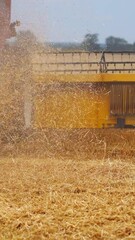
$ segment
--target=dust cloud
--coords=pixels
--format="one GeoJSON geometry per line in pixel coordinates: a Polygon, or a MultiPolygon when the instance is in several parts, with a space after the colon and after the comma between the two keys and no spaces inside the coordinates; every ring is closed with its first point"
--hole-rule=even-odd
{"type": "MultiPolygon", "coordinates": [[[[80,58],[81,53],[63,53],[38,41],[31,31],[18,32],[16,41],[3,49],[0,53],[0,166],[1,170],[0,179],[0,240],[23,239],[34,240],[39,239],[63,239],[72,240],[91,239],[95,240],[122,239],[134,239],[135,233],[134,223],[135,181],[134,175],[135,171],[135,132],[131,130],[103,129],[94,128],[90,119],[95,117],[92,112],[86,106],[91,96],[98,100],[102,108],[101,100],[97,98],[100,90],[90,83],[78,84],[77,82],[65,83],[65,78],[72,80],[72,75],[80,76],[83,67],[80,58]],[[64,63],[72,61],[71,67],[64,63]],[[80,64],[74,64],[78,59],[80,64]],[[83,108],[84,115],[80,114],[83,108]]],[[[88,53],[82,53],[83,61],[87,61],[88,53]]],[[[102,87],[102,93],[109,94],[102,87]]],[[[89,65],[85,71],[90,72],[89,65]]],[[[93,110],[95,105],[91,103],[93,110]]]]}

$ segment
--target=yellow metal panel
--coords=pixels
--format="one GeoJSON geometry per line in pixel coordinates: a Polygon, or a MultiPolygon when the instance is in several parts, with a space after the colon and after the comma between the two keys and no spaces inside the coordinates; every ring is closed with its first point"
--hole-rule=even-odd
{"type": "Polygon", "coordinates": [[[135,82],[135,74],[130,74],[132,73],[128,74],[119,74],[121,73],[117,74],[109,74],[105,73],[107,74],[100,74],[102,75],[101,79],[102,77],[102,82],[135,82]]]}
{"type": "Polygon", "coordinates": [[[100,92],[101,93],[95,93],[91,91],[85,90],[79,90],[75,89],[71,91],[63,91],[49,92],[44,95],[46,96],[38,97],[36,98],[34,104],[35,108],[34,115],[34,125],[39,128],[65,128],[69,129],[74,128],[100,128],[105,127],[109,124],[113,124],[115,120],[110,120],[109,115],[109,94],[100,92]]]}
{"type": "Polygon", "coordinates": [[[98,127],[101,128],[103,127],[108,123],[109,119],[109,113],[110,109],[109,102],[109,92],[108,94],[102,93],[100,93],[99,96],[98,112],[98,127]]]}
{"type": "Polygon", "coordinates": [[[135,116],[131,117],[126,117],[126,125],[130,125],[135,126],[135,116]]]}
{"type": "Polygon", "coordinates": [[[36,99],[35,104],[35,110],[36,108],[35,117],[35,122],[36,126],[40,127],[51,128],[87,128],[98,127],[97,116],[97,97],[95,94],[87,92],[76,91],[72,92],[63,92],[59,91],[59,92],[50,93],[43,98],[45,99],[36,99]]]}
{"type": "Polygon", "coordinates": [[[94,83],[102,82],[106,82],[104,83],[111,82],[135,82],[135,74],[107,74],[109,73],[101,74],[85,74],[79,73],[81,74],[49,74],[37,75],[33,75],[33,76],[34,81],[41,83],[52,84],[50,83],[54,84],[54,82],[77,82],[75,83],[84,82],[91,82],[89,83],[96,82],[94,83]]]}
{"type": "Polygon", "coordinates": [[[56,82],[63,82],[78,83],[83,82],[81,83],[86,82],[101,82],[102,80],[102,75],[100,74],[45,74],[41,75],[33,75],[34,82],[35,81],[40,83],[53,84],[56,82]]]}
{"type": "MultiPolygon", "coordinates": [[[[72,88],[70,92],[66,90],[64,91],[59,90],[59,91],[48,93],[47,92],[43,98],[36,98],[34,102],[35,107],[34,118],[34,122],[35,126],[43,128],[68,128],[66,129],[74,128],[103,128],[112,127],[117,124],[117,116],[110,116],[110,98],[109,89],[107,93],[107,89],[110,86],[109,83],[116,82],[120,83],[135,82],[135,74],[110,74],[106,73],[102,74],[81,74],[47,74],[38,76],[34,75],[34,80],[42,85],[43,84],[66,83],[76,83],[76,87],[72,88]],[[85,89],[83,91],[78,89],[77,85],[81,83],[107,83],[105,92],[101,90],[97,93],[98,92],[92,92],[85,89]]],[[[133,125],[135,124],[135,118],[130,118],[126,117],[126,124],[133,125]]]]}

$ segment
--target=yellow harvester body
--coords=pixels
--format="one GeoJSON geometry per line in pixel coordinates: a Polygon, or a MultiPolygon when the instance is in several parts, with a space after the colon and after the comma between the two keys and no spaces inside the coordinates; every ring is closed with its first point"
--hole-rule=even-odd
{"type": "Polygon", "coordinates": [[[67,53],[47,53],[35,54],[32,61],[33,67],[33,78],[38,90],[34,95],[33,104],[33,124],[38,128],[61,128],[65,129],[80,128],[108,128],[119,127],[117,128],[131,127],[135,126],[135,53],[107,53],[103,55],[100,53],[93,53],[75,52],[71,53],[65,52],[67,53]]]}

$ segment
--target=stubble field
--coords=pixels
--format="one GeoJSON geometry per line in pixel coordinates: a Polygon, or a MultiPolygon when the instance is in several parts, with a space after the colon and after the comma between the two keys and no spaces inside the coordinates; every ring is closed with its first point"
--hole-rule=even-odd
{"type": "Polygon", "coordinates": [[[98,240],[135,239],[135,163],[133,147],[134,145],[134,135],[131,142],[131,132],[127,132],[125,137],[119,132],[115,131],[114,142],[109,139],[111,134],[108,134],[108,140],[106,143],[107,136],[97,136],[92,138],[89,133],[83,131],[72,140],[73,136],[66,136],[56,141],[58,134],[53,135],[52,139],[48,140],[46,132],[46,137],[42,138],[33,137],[15,145],[11,144],[2,146],[3,152],[1,152],[0,163],[1,174],[0,175],[0,240],[18,240],[27,239],[32,240],[49,239],[54,240],[71,239],[80,240],[89,239],[98,240]],[[116,139],[119,140],[116,145],[116,139]],[[122,147],[125,141],[126,145],[122,147]]]}

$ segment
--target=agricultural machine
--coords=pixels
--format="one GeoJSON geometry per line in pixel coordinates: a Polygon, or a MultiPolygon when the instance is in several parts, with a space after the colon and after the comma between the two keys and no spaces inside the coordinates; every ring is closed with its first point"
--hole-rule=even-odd
{"type": "MultiPolygon", "coordinates": [[[[68,52],[50,51],[44,50],[40,51],[34,50],[29,57],[30,59],[30,68],[32,81],[25,83],[24,111],[25,127],[27,128],[31,127],[45,129],[43,128],[57,129],[55,128],[69,129],[92,128],[120,128],[135,127],[135,52],[129,52],[68,52]]],[[[0,48],[4,47],[7,38],[15,34],[15,28],[19,23],[17,22],[10,24],[11,0],[0,0],[0,48]]]]}
{"type": "Polygon", "coordinates": [[[126,128],[135,126],[135,52],[108,52],[104,53],[98,52],[58,52],[44,53],[34,53],[32,62],[33,68],[33,78],[41,90],[41,98],[39,93],[34,100],[34,108],[36,109],[34,115],[34,121],[37,127],[48,128],[114,128],[126,128]]]}

